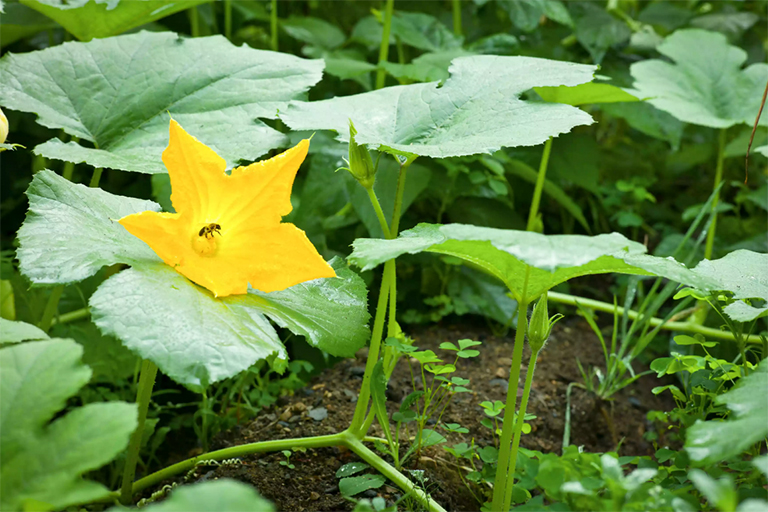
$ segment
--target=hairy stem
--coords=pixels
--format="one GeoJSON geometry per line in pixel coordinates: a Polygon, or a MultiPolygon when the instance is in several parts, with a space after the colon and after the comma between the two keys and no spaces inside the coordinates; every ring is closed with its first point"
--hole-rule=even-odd
{"type": "Polygon", "coordinates": [[[391,28],[391,23],[394,4],[394,0],[387,0],[386,2],[383,23],[382,38],[380,46],[377,74],[376,75],[376,89],[384,88],[386,76],[386,71],[381,67],[383,63],[387,62],[389,50],[389,43],[391,28]]]}
{"type": "Polygon", "coordinates": [[[518,321],[516,329],[513,353],[513,358],[510,370],[505,411],[499,450],[499,456],[491,509],[495,512],[500,511],[504,500],[507,477],[507,471],[510,461],[510,444],[512,440],[514,425],[514,416],[517,400],[517,392],[521,369],[523,348],[527,331],[527,287],[531,268],[527,266],[522,296],[518,303],[518,321]]]}
{"type": "Polygon", "coordinates": [[[714,244],[717,221],[717,207],[719,200],[720,193],[718,188],[722,179],[725,154],[726,128],[720,129],[718,140],[718,151],[715,178],[713,189],[717,191],[713,200],[711,209],[712,213],[712,218],[706,241],[704,259],[711,259],[714,244]]]}
{"type": "Polygon", "coordinates": [[[534,191],[526,229],[528,231],[533,231],[539,211],[540,202],[546,178],[549,157],[551,152],[552,142],[552,136],[546,142],[544,147],[534,191]]]}
{"type": "Polygon", "coordinates": [[[520,408],[517,414],[517,421],[515,425],[513,444],[509,459],[509,468],[507,474],[504,499],[502,510],[508,510],[511,504],[511,499],[514,482],[514,477],[516,468],[517,454],[524,424],[524,419],[531,390],[537,357],[539,352],[532,352],[530,357],[526,377],[523,394],[521,401],[520,408]]]}
{"type": "Polygon", "coordinates": [[[135,474],[144,430],[144,426],[158,368],[154,363],[149,360],[144,360],[142,366],[138,389],[136,402],[138,406],[138,424],[136,429],[131,436],[128,448],[123,474],[120,501],[124,505],[130,505],[132,501],[135,474]]]}

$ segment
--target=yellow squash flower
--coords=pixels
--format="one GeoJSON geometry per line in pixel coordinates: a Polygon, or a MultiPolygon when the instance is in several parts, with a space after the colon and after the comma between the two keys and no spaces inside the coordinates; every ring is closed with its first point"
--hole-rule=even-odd
{"type": "Polygon", "coordinates": [[[170,121],[170,143],[163,153],[162,159],[169,172],[172,189],[171,201],[177,213],[162,213],[147,211],[127,216],[119,221],[128,231],[148,244],[164,262],[192,281],[210,290],[217,297],[247,293],[248,285],[264,292],[278,291],[302,282],[318,278],[335,277],[335,272],[318,253],[303,231],[288,223],[281,223],[281,219],[291,211],[290,195],[295,176],[308,151],[309,141],[304,139],[296,146],[268,160],[233,169],[230,174],[225,174],[226,162],[211,149],[183,130],[175,120],[170,121]]]}

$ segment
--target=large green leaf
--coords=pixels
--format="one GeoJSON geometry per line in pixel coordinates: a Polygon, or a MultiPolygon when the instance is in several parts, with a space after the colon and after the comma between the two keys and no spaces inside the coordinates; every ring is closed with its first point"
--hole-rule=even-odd
{"type": "Polygon", "coordinates": [[[692,459],[702,464],[708,464],[720,461],[739,454],[754,444],[762,441],[768,434],[768,406],[766,406],[765,391],[768,387],[768,360],[764,359],[755,371],[741,379],[737,387],[716,398],[717,403],[726,405],[735,418],[724,421],[697,421],[687,432],[685,448],[692,459]]]}
{"type": "Polygon", "coordinates": [[[4,344],[17,343],[28,340],[39,340],[48,339],[49,337],[44,331],[33,325],[24,322],[8,320],[4,318],[0,318],[0,344],[4,344]]]}
{"type": "Polygon", "coordinates": [[[562,2],[554,0],[501,0],[498,3],[501,8],[508,12],[510,19],[515,26],[526,32],[532,32],[537,28],[542,21],[543,16],[565,25],[572,26],[573,22],[567,9],[562,2]]]}
{"type": "Polygon", "coordinates": [[[305,16],[292,16],[287,19],[281,21],[280,25],[291,37],[312,45],[329,50],[339,47],[345,42],[346,38],[344,32],[336,26],[324,20],[317,18],[305,16]]]}
{"type": "Polygon", "coordinates": [[[216,298],[208,291],[194,284],[163,263],[137,266],[115,275],[102,284],[90,300],[92,318],[102,331],[123,340],[123,344],[143,358],[152,360],[165,374],[193,390],[202,390],[210,384],[235,375],[261,359],[269,359],[280,368],[288,358],[285,347],[264,314],[296,334],[307,336],[307,342],[334,355],[350,357],[367,341],[369,333],[366,324],[368,317],[364,285],[359,277],[336,260],[337,278],[313,280],[279,292],[265,293],[252,290],[248,294],[216,298]]]}
{"type": "Polygon", "coordinates": [[[252,160],[287,142],[287,137],[254,118],[272,118],[289,100],[298,98],[321,78],[323,61],[307,61],[288,55],[234,46],[221,36],[187,39],[168,32],[157,33],[142,32],[84,43],[67,43],[44,50],[20,55],[8,54],[0,62],[0,104],[5,107],[38,114],[38,122],[47,127],[64,131],[92,144],[93,148],[73,142],[66,143],[54,138],[34,149],[46,157],[110,168],[151,173],[166,173],[160,155],[168,143],[169,113],[193,135],[204,141],[232,166],[240,160],[252,160]]]}
{"type": "MultiPolygon", "coordinates": [[[[207,512],[214,510],[221,512],[272,512],[276,509],[273,504],[258,494],[254,487],[234,480],[226,479],[220,479],[181,487],[174,489],[168,498],[159,503],[153,503],[141,508],[149,512],[207,512]]],[[[108,512],[123,512],[127,509],[122,507],[113,507],[108,512]]]]}
{"type": "Polygon", "coordinates": [[[83,479],[81,475],[107,463],[127,446],[129,437],[137,424],[136,405],[118,402],[89,404],[51,421],[77,391],[89,381],[91,371],[80,362],[82,348],[72,340],[53,339],[16,345],[0,350],[0,392],[3,398],[0,406],[0,508],[4,510],[54,510],[99,499],[109,494],[109,490],[100,484],[83,479]]]}
{"type": "Polygon", "coordinates": [[[89,41],[94,38],[104,38],[120,34],[130,29],[156,20],[204,2],[204,0],[187,0],[181,1],[155,0],[21,0],[22,3],[54,20],[81,41],[89,41]]]}
{"type": "Polygon", "coordinates": [[[340,140],[348,141],[348,120],[352,119],[358,132],[355,139],[358,143],[426,156],[440,158],[492,152],[504,147],[536,145],[548,138],[592,122],[591,116],[578,109],[567,105],[523,101],[517,97],[534,86],[576,85],[592,80],[593,66],[526,57],[474,56],[456,58],[449,69],[451,75],[441,86],[435,82],[387,88],[373,92],[309,103],[293,101],[281,117],[292,129],[328,129],[338,131],[340,140]]]}
{"type": "Polygon", "coordinates": [[[118,263],[131,264],[144,261],[160,261],[153,251],[142,241],[129,233],[116,221],[124,216],[146,210],[158,211],[160,206],[150,201],[112,195],[99,189],[72,183],[51,171],[43,170],[36,174],[27,192],[29,207],[27,217],[19,232],[20,247],[17,253],[21,270],[33,283],[42,284],[69,283],[79,281],[93,275],[103,266],[118,263]]]}
{"type": "Polygon", "coordinates": [[[737,300],[724,308],[725,313],[729,315],[732,319],[741,322],[747,322],[768,314],[768,272],[768,254],[757,253],[747,250],[735,250],[719,260],[702,260],[692,272],[718,283],[712,287],[701,290],[706,292],[717,291],[727,291],[733,293],[733,298],[737,300]],[[763,306],[757,307],[747,303],[742,299],[759,299],[763,302],[763,306]]]}
{"type": "MultiPolygon", "coordinates": [[[[413,12],[395,11],[391,21],[391,35],[406,45],[430,52],[437,52],[461,47],[464,38],[456,35],[435,17],[425,13],[413,12]]],[[[379,26],[377,40],[381,41],[381,30],[379,26]]]]}
{"type": "Polygon", "coordinates": [[[275,355],[283,361],[286,357],[285,348],[264,314],[297,334],[307,336],[310,343],[334,355],[349,356],[365,343],[368,337],[366,291],[361,279],[338,262],[333,262],[339,277],[312,281],[284,291],[265,294],[258,292],[216,300],[208,291],[193,284],[164,263],[140,240],[129,234],[116,220],[125,215],[146,209],[158,209],[154,203],[118,196],[72,183],[49,171],[41,171],[34,178],[29,191],[30,213],[20,232],[21,247],[18,252],[22,272],[35,283],[55,284],[78,281],[93,274],[106,264],[123,263],[133,267],[106,280],[91,298],[92,316],[102,331],[120,338],[124,345],[143,358],[151,359],[168,375],[193,389],[200,389],[211,383],[236,374],[260,359],[275,355]]]}
{"type": "Polygon", "coordinates": [[[19,3],[5,3],[2,15],[2,31],[0,31],[0,47],[4,48],[16,41],[45,30],[52,30],[57,26],[54,22],[41,14],[19,3]]]}
{"type": "Polygon", "coordinates": [[[696,274],[672,259],[659,258],[644,254],[645,247],[616,233],[593,236],[569,235],[543,235],[531,232],[497,229],[457,224],[444,225],[420,224],[416,228],[405,231],[396,240],[359,239],[354,242],[350,262],[366,270],[405,253],[415,254],[424,251],[454,256],[502,280],[519,301],[524,293],[529,302],[558,284],[579,276],[614,272],[647,275],[660,275],[679,282],[707,287],[712,286],[712,281],[696,274]]]}
{"type": "MultiPolygon", "coordinates": [[[[738,47],[729,45],[724,35],[697,29],[678,30],[667,38],[657,48],[660,53],[672,59],[674,63],[658,60],[647,60],[633,64],[630,70],[635,80],[634,86],[642,97],[648,97],[651,104],[685,122],[716,128],[725,128],[742,123],[752,124],[759,109],[763,90],[768,79],[768,64],[760,63],[741,69],[747,58],[747,53],[738,47]]],[[[762,117],[760,124],[768,127],[768,119],[762,117]]]]}

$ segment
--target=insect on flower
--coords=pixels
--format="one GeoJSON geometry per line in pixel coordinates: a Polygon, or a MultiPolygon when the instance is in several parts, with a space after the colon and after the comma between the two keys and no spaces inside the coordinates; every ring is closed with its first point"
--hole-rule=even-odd
{"type": "Polygon", "coordinates": [[[335,273],[320,255],[302,231],[292,224],[280,222],[291,210],[290,195],[295,176],[308,151],[309,141],[305,139],[292,148],[270,159],[225,172],[226,162],[211,149],[186,132],[175,120],[170,120],[170,145],[163,151],[163,161],[168,169],[172,190],[171,199],[176,213],[146,211],[124,217],[119,222],[131,233],[146,242],[164,262],[192,281],[210,290],[217,297],[247,293],[249,287],[266,292],[278,291],[302,282],[319,278],[335,277],[335,273]]]}

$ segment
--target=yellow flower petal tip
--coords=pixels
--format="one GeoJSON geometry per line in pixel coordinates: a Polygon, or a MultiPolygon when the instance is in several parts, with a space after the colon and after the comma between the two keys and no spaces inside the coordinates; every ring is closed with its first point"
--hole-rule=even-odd
{"type": "Polygon", "coordinates": [[[227,175],[225,161],[211,149],[186,132],[174,119],[170,121],[170,143],[161,156],[169,174],[172,188],[171,201],[177,213],[162,213],[147,211],[127,216],[118,220],[130,233],[147,243],[164,262],[192,281],[208,289],[217,297],[247,293],[249,287],[265,292],[278,291],[309,280],[337,276],[331,266],[321,257],[304,232],[292,224],[280,222],[291,210],[290,195],[295,176],[308,151],[309,141],[304,139],[294,147],[270,159],[234,169],[227,175]]]}

